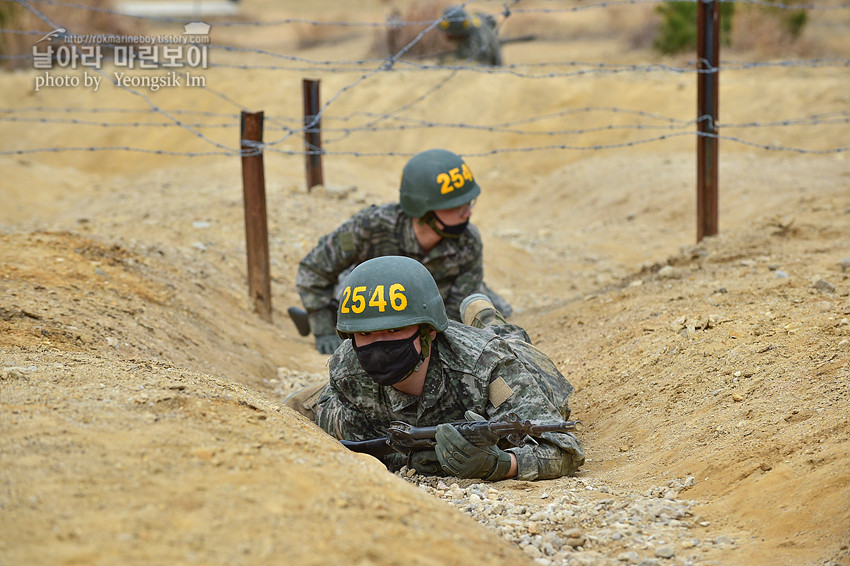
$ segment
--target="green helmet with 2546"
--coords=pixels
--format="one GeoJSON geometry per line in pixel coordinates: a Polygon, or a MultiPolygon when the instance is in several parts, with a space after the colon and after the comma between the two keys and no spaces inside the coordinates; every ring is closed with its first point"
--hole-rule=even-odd
{"type": "Polygon", "coordinates": [[[399,256],[385,256],[368,260],[355,267],[345,280],[340,294],[337,321],[337,333],[345,339],[358,332],[372,332],[425,324],[429,325],[439,332],[446,331],[448,321],[443,300],[432,275],[421,263],[411,258],[399,256]]]}

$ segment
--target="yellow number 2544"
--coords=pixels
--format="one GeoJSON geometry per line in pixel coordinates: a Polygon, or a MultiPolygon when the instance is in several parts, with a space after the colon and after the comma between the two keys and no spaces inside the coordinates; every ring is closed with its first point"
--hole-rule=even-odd
{"type": "Polygon", "coordinates": [[[461,168],[454,168],[446,172],[438,174],[436,179],[441,188],[441,194],[446,194],[463,187],[465,183],[473,181],[473,176],[470,170],[464,162],[461,168]]]}

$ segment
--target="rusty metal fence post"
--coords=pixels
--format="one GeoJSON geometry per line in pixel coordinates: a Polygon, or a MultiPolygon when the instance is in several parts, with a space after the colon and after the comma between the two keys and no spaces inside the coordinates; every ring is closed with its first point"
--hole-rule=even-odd
{"type": "Polygon", "coordinates": [[[718,231],[718,131],[717,124],[719,97],[719,70],[720,12],[718,0],[698,0],[697,31],[698,86],[697,149],[697,243],[707,236],[717,235],[718,231]]]}
{"type": "Polygon", "coordinates": [[[267,220],[262,143],[263,131],[263,112],[251,113],[242,111],[241,116],[240,141],[242,153],[242,170],[247,259],[247,271],[250,296],[254,303],[256,312],[265,320],[271,322],[272,318],[267,220]]]}
{"type": "Polygon", "coordinates": [[[306,168],[306,179],[308,192],[314,185],[324,185],[321,152],[321,122],[319,118],[319,80],[303,79],[303,88],[304,126],[305,126],[304,137],[306,168]]]}

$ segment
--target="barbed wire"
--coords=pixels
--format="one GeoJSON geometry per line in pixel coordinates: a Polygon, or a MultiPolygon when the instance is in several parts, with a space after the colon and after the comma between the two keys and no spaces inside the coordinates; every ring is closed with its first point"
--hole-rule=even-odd
{"type": "MultiPolygon", "coordinates": [[[[507,17],[519,14],[547,14],[570,13],[598,9],[604,9],[621,6],[656,5],[669,3],[673,0],[609,0],[598,2],[577,4],[555,8],[513,8],[507,9],[504,0],[479,0],[475,2],[457,2],[462,7],[472,4],[489,2],[500,5],[498,12],[507,17]]],[[[220,27],[274,27],[288,25],[302,25],[328,27],[379,28],[386,27],[387,21],[372,22],[326,21],[303,18],[285,18],[271,21],[232,21],[216,22],[220,27]]],[[[55,0],[27,0],[32,4],[46,5],[84,10],[106,15],[165,23],[191,23],[197,17],[185,17],[159,16],[128,13],[112,8],[55,0]]],[[[834,4],[818,3],[800,4],[794,3],[774,2],[766,0],[718,0],[724,4],[733,4],[750,5],[793,11],[801,10],[826,11],[850,9],[850,2],[838,2],[834,4]]],[[[397,25],[402,26],[421,26],[431,24],[429,20],[415,21],[400,20],[397,25]]],[[[0,0],[4,2],[14,2],[21,3],[20,0],[0,0]]],[[[696,3],[700,0],[675,0],[696,3]]],[[[564,0],[552,0],[562,4],[564,0]]]]}
{"type": "MultiPolygon", "coordinates": [[[[417,104],[422,102],[441,89],[451,81],[457,75],[454,71],[441,81],[432,86],[422,94],[392,111],[380,115],[376,114],[370,117],[373,119],[366,123],[362,128],[367,128],[374,127],[381,122],[391,119],[399,119],[398,114],[413,107],[417,104]]],[[[348,137],[352,133],[353,129],[347,129],[343,131],[343,135],[336,138],[326,138],[326,143],[337,143],[348,137]]]]}
{"type": "MultiPolygon", "coordinates": [[[[610,124],[592,127],[555,130],[525,130],[512,128],[505,124],[479,125],[459,122],[445,123],[395,116],[391,114],[373,114],[374,119],[366,124],[354,127],[323,127],[320,131],[324,134],[340,133],[345,135],[337,139],[325,139],[325,143],[331,144],[358,132],[386,132],[433,128],[481,131],[516,135],[539,136],[576,135],[605,131],[624,130],[681,130],[694,126],[700,119],[684,120],[656,115],[652,116],[669,124],[610,124]],[[401,124],[379,126],[375,124],[391,120],[406,122],[401,124]]],[[[29,117],[23,116],[0,116],[0,122],[43,123],[69,124],[107,128],[145,127],[149,128],[160,127],[180,128],[184,125],[197,128],[239,128],[239,115],[233,115],[231,121],[214,123],[196,122],[182,122],[178,124],[166,121],[156,122],[133,121],[125,122],[109,122],[70,118],[29,117]]],[[[813,115],[801,118],[762,122],[731,123],[717,122],[717,128],[755,128],[845,124],[850,123],[850,111],[840,111],[831,113],[813,115]]],[[[612,107],[604,109],[588,107],[583,109],[572,109],[559,115],[606,110],[611,112],[648,116],[652,113],[612,107]]],[[[550,119],[556,115],[549,115],[545,117],[527,118],[516,122],[528,123],[550,119]]],[[[279,125],[277,127],[288,131],[303,130],[279,125]]],[[[0,113],[17,112],[13,109],[0,108],[0,113]]],[[[354,117],[348,116],[333,121],[347,121],[354,117]]],[[[280,120],[274,117],[267,117],[271,120],[280,120]]]]}
{"type": "MultiPolygon", "coordinates": [[[[154,104],[147,95],[126,86],[116,80],[111,82],[116,86],[142,99],[152,108],[173,122],[177,125],[181,125],[184,129],[214,146],[227,151],[231,150],[227,147],[211,139],[192,127],[184,124],[177,118],[172,115],[167,111],[154,104]]],[[[44,14],[32,6],[30,1],[20,0],[16,1],[48,25],[53,26],[53,29],[59,29],[57,25],[53,22],[44,14]]],[[[107,74],[95,66],[92,70],[105,78],[109,78],[107,74]]]]}
{"type": "MultiPolygon", "coordinates": [[[[697,69],[695,61],[688,61],[683,67],[661,63],[639,64],[626,64],[584,61],[555,61],[504,65],[495,67],[467,64],[455,64],[451,65],[413,62],[396,57],[393,62],[404,66],[405,70],[438,71],[465,71],[484,74],[508,74],[519,78],[540,79],[567,78],[596,74],[648,73],[661,72],[677,74],[714,74],[721,71],[735,71],[774,67],[781,68],[850,68],[850,58],[823,58],[768,61],[745,61],[723,60],[721,66],[707,66],[697,69]],[[549,67],[585,67],[579,70],[566,72],[530,73],[518,69],[539,69],[549,67]]],[[[312,72],[318,70],[335,73],[360,72],[372,73],[376,71],[387,70],[387,59],[316,60],[258,49],[217,45],[210,45],[209,48],[235,53],[263,55],[307,65],[298,67],[254,64],[209,63],[206,68],[223,68],[227,69],[312,72]]],[[[0,55],[0,60],[34,59],[34,55],[0,55]]],[[[107,48],[115,48],[116,44],[100,44],[107,48]]]]}
{"type": "MultiPolygon", "coordinates": [[[[156,111],[150,108],[103,107],[99,106],[87,107],[76,106],[72,107],[25,106],[14,108],[4,108],[0,107],[0,112],[11,113],[29,112],[80,113],[156,113],[156,111]]],[[[197,115],[215,117],[226,117],[239,118],[238,114],[219,112],[215,112],[187,109],[170,109],[169,111],[175,114],[197,115]]]]}
{"type": "MultiPolygon", "coordinates": [[[[664,72],[678,74],[691,74],[695,73],[710,74],[723,70],[745,70],[767,67],[808,67],[812,68],[833,67],[850,67],[850,59],[840,58],[817,58],[807,59],[772,61],[722,61],[722,67],[708,66],[697,70],[695,61],[687,61],[683,67],[661,63],[642,64],[625,64],[583,61],[555,61],[515,64],[507,64],[497,67],[492,67],[462,63],[449,65],[443,64],[423,63],[407,60],[396,60],[408,70],[467,71],[485,74],[509,74],[522,78],[549,78],[572,77],[590,74],[611,74],[641,72],[664,72]],[[587,67],[577,71],[536,74],[520,71],[520,69],[539,69],[549,67],[587,67]]],[[[385,64],[387,59],[358,59],[341,61],[313,60],[265,51],[246,48],[233,48],[225,46],[213,47],[228,52],[251,53],[270,56],[307,65],[299,67],[254,64],[210,63],[210,68],[223,68],[245,70],[299,71],[306,72],[318,70],[337,73],[362,71],[364,66],[385,64]]]]}
{"type": "MultiPolygon", "coordinates": [[[[498,128],[507,128],[522,124],[530,123],[577,114],[599,112],[608,112],[616,114],[628,114],[673,123],[692,124],[696,120],[684,120],[652,112],[610,106],[598,107],[569,108],[558,112],[523,118],[494,124],[487,127],[498,128]]],[[[60,107],[33,106],[29,107],[7,108],[0,107],[0,113],[15,114],[31,112],[50,113],[87,113],[98,114],[115,113],[124,114],[157,113],[155,109],[147,108],[85,107],[60,107]]],[[[850,118],[850,111],[838,111],[822,114],[814,114],[806,117],[767,122],[722,123],[722,127],[759,127],[789,125],[804,123],[812,125],[823,123],[829,123],[833,120],[844,121],[850,118]]],[[[356,111],[346,116],[332,117],[331,120],[341,122],[351,121],[360,116],[378,120],[391,119],[408,121],[414,123],[426,123],[425,121],[409,118],[403,118],[393,115],[396,111],[409,108],[412,104],[407,104],[394,111],[382,114],[369,111],[356,111]]],[[[237,122],[240,118],[240,114],[184,109],[168,109],[172,114],[227,118],[237,122]]],[[[416,101],[426,97],[427,93],[423,93],[416,101]]],[[[220,124],[234,126],[234,122],[220,124]]],[[[289,118],[294,122],[300,122],[295,118],[289,118]]],[[[163,122],[162,125],[174,125],[163,122]]],[[[103,122],[110,125],[117,124],[103,122]]]]}
{"type": "MultiPolygon", "coordinates": [[[[239,128],[239,116],[231,113],[202,112],[184,109],[165,109],[155,104],[145,93],[111,80],[112,84],[141,99],[148,108],[64,108],[0,109],[0,113],[43,112],[145,113],[163,116],[166,121],[113,121],[67,118],[20,116],[0,116],[0,122],[60,123],[100,128],[179,128],[217,149],[209,152],[182,152],[114,145],[105,146],[10,149],[0,151],[0,155],[80,151],[131,151],[173,156],[242,155],[255,155],[266,150],[288,155],[309,154],[368,156],[409,155],[396,152],[331,151],[321,148],[307,148],[301,151],[279,147],[296,135],[316,130],[329,108],[344,94],[379,74],[392,71],[397,63],[412,71],[449,71],[448,75],[420,95],[386,113],[359,111],[347,116],[328,116],[321,131],[332,136],[324,138],[327,145],[337,144],[357,133],[376,133],[417,129],[471,130],[502,134],[552,137],[621,130],[664,130],[670,132],[662,135],[610,144],[573,145],[557,144],[519,148],[497,148],[478,155],[554,150],[596,150],[613,149],[658,142],[672,137],[702,135],[764,149],[813,154],[846,152],[848,147],[809,149],[761,143],[732,136],[680,130],[691,128],[701,120],[686,120],[633,109],[606,107],[571,109],[543,116],[534,116],[499,124],[471,124],[463,122],[442,122],[410,118],[401,115],[456,80],[461,72],[508,74],[524,79],[539,79],[580,76],[595,73],[607,74],[665,72],[681,74],[716,73],[721,68],[696,69],[695,65],[677,66],[653,63],[648,65],[600,63],[574,61],[533,63],[524,65],[510,65],[496,68],[476,65],[440,65],[416,63],[401,58],[427,33],[438,24],[438,20],[418,23],[425,26],[409,43],[387,58],[344,61],[315,61],[267,50],[217,45],[208,46],[229,53],[279,58],[287,61],[322,67],[325,72],[342,73],[354,72],[360,75],[337,90],[308,124],[295,117],[264,115],[264,119],[275,126],[266,131],[283,132],[278,138],[264,143],[241,141],[247,150],[220,143],[201,132],[206,129],[239,128]],[[623,113],[663,122],[659,124],[609,124],[567,129],[528,130],[516,126],[539,123],[580,112],[600,112],[623,113]],[[554,67],[586,67],[572,72],[533,74],[517,69],[554,67]],[[225,118],[233,122],[184,121],[183,115],[225,118]],[[343,127],[332,125],[338,122],[353,122],[366,118],[366,123],[343,127]],[[329,65],[352,65],[340,69],[329,65]]],[[[790,119],[729,124],[718,122],[717,128],[757,128],[846,124],[850,120],[847,113],[837,112],[790,119]]],[[[747,70],[772,67],[839,68],[850,67],[849,59],[821,59],[757,62],[723,61],[722,70],[747,70]]],[[[31,4],[89,8],[80,4],[50,0],[15,0],[53,29],[60,28],[31,4]]],[[[621,1],[556,8],[552,12],[628,4],[663,3],[659,0],[621,1]]],[[[235,65],[222,63],[209,66],[250,70],[259,68],[284,71],[302,70],[286,66],[235,65]]],[[[247,112],[247,107],[226,94],[203,84],[202,89],[238,109],[247,112]]],[[[734,0],[732,3],[764,5],[800,9],[804,6],[746,0],[734,0]]],[[[19,32],[26,35],[44,35],[42,31],[31,30],[19,32]]],[[[840,4],[819,9],[844,9],[850,4],[840,4]]],[[[110,78],[100,69],[93,69],[103,77],[110,78]]],[[[520,11],[504,5],[515,13],[520,11]]]]}
{"type": "MultiPolygon", "coordinates": [[[[675,2],[698,3],[703,0],[615,0],[595,3],[583,3],[579,5],[552,9],[546,8],[514,9],[510,14],[535,13],[542,13],[547,14],[576,12],[601,8],[608,8],[618,6],[649,5],[654,4],[666,4],[675,2]]],[[[722,4],[731,4],[752,5],[785,10],[837,10],[850,8],[850,3],[839,3],[835,5],[815,4],[801,4],[777,2],[762,0],[717,0],[722,4]]],[[[479,0],[485,3],[489,0],[479,0]]]]}
{"type": "Polygon", "coordinates": [[[134,152],[168,156],[191,157],[222,156],[252,156],[257,152],[229,151],[186,152],[125,146],[69,146],[65,147],[34,148],[11,150],[0,150],[0,155],[22,155],[38,153],[88,152],[118,151],[123,152],[134,152]]]}
{"type": "MultiPolygon", "coordinates": [[[[411,157],[419,152],[382,151],[367,152],[350,150],[345,151],[319,150],[296,150],[275,148],[249,140],[242,140],[243,144],[253,147],[248,150],[215,151],[203,152],[185,152],[124,146],[87,146],[51,147],[5,150],[0,150],[0,155],[21,155],[39,153],[122,151],[171,156],[191,157],[224,156],[242,157],[258,155],[265,151],[291,156],[302,156],[320,154],[324,156],[371,157],[411,157]]],[[[563,150],[586,151],[598,151],[634,147],[685,136],[692,137],[703,137],[733,142],[765,150],[776,151],[806,155],[822,155],[844,153],[850,151],[850,146],[843,146],[821,149],[810,149],[755,142],[738,137],[700,132],[678,132],[640,140],[608,144],[573,145],[565,144],[555,144],[514,148],[498,148],[483,152],[468,151],[463,153],[465,157],[490,157],[502,154],[563,150]]]]}

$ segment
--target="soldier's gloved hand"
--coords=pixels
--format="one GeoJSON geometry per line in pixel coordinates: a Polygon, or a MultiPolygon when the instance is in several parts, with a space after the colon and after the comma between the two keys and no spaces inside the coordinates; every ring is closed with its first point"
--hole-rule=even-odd
{"type": "Polygon", "coordinates": [[[509,453],[500,449],[495,445],[483,447],[476,446],[464,438],[456,428],[450,424],[445,423],[437,426],[435,436],[437,443],[435,450],[440,463],[444,471],[456,477],[469,479],[473,478],[491,481],[497,481],[505,478],[511,469],[511,457],[509,453]]]}
{"type": "Polygon", "coordinates": [[[317,350],[322,354],[333,354],[337,347],[341,344],[342,340],[337,334],[328,334],[324,335],[317,335],[315,339],[317,350]]]}
{"type": "Polygon", "coordinates": [[[437,456],[435,450],[424,450],[426,451],[415,452],[411,454],[407,466],[416,470],[418,474],[431,475],[444,475],[443,469],[437,456]]]}
{"type": "Polygon", "coordinates": [[[323,308],[308,312],[308,319],[310,328],[315,337],[316,349],[322,354],[332,354],[341,343],[342,339],[337,335],[335,325],[335,315],[333,310],[329,308],[323,308]]]}

